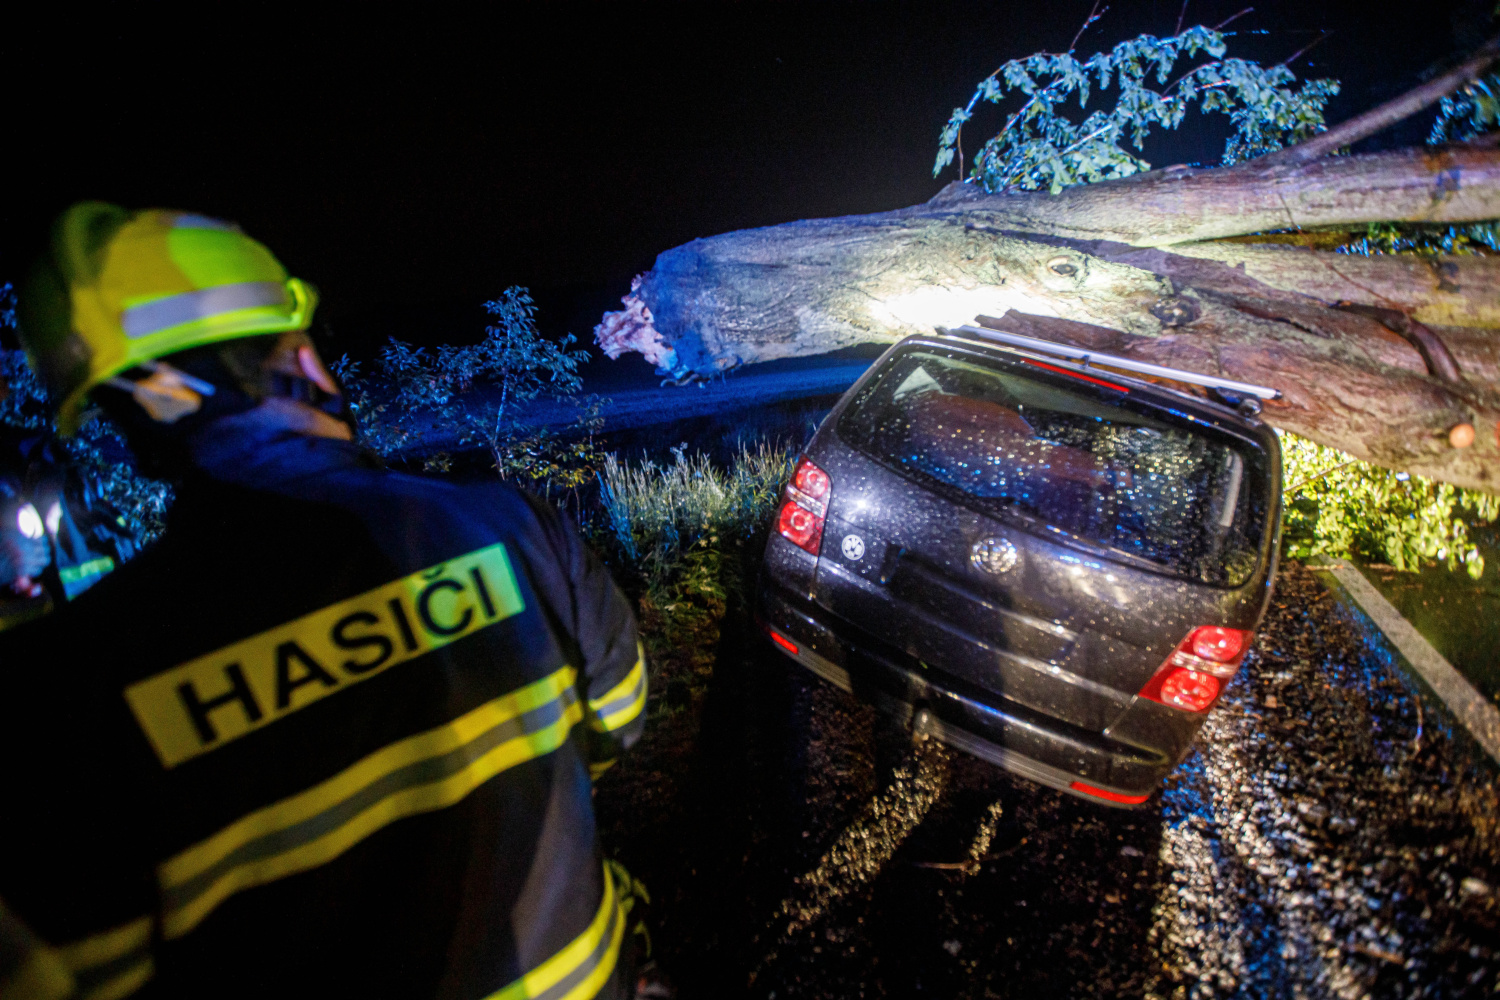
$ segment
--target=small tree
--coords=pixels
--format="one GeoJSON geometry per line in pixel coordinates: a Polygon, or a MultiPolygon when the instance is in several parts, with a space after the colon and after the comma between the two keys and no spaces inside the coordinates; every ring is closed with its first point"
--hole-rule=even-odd
{"type": "Polygon", "coordinates": [[[568,350],[577,340],[571,333],[555,343],[540,336],[535,324],[536,307],[527,289],[511,286],[499,298],[483,304],[495,321],[485,329],[485,339],[469,354],[465,348],[440,348],[439,363],[447,363],[471,381],[478,376],[488,379],[499,392],[499,399],[487,408],[486,433],[492,449],[516,436],[518,407],[545,394],[558,398],[577,395],[583,384],[577,367],[589,358],[586,349],[568,350]]]}
{"type": "MultiPolygon", "coordinates": [[[[483,306],[492,318],[480,343],[469,345],[441,345],[433,352],[393,338],[378,352],[368,376],[346,354],[333,368],[344,386],[364,441],[387,457],[420,448],[423,441],[445,428],[456,432],[459,446],[487,446],[502,478],[528,481],[548,490],[572,491],[592,478],[599,459],[592,435],[600,428],[600,399],[577,396],[583,384],[577,368],[589,357],[585,349],[571,349],[577,340],[570,334],[556,341],[545,338],[536,327],[536,304],[525,287],[513,286],[483,306]],[[526,405],[542,397],[578,402],[581,414],[566,433],[555,434],[525,421],[526,405]]],[[[428,469],[445,469],[450,459],[444,453],[426,457],[428,469]]]]}

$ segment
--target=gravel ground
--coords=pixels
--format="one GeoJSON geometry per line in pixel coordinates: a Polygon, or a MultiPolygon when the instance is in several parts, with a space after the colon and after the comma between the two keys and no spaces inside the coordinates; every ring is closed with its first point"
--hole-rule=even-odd
{"type": "Polygon", "coordinates": [[[1023,782],[932,742],[914,743],[891,723],[769,651],[738,615],[726,617],[716,663],[689,658],[658,688],[648,737],[599,785],[598,802],[604,843],[653,891],[652,928],[657,964],[682,997],[1474,997],[1500,994],[1500,799],[1493,774],[1418,701],[1351,614],[1305,568],[1286,566],[1251,659],[1206,723],[1196,751],[1142,810],[1112,811],[1023,782]]]}

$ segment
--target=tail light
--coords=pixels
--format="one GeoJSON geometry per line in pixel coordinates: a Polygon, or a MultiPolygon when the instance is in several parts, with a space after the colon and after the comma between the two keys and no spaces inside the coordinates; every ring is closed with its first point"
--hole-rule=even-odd
{"type": "Polygon", "coordinates": [[[797,466],[788,492],[789,496],[795,497],[811,510],[815,508],[820,515],[826,513],[827,501],[832,487],[827,473],[806,459],[802,459],[797,466]]]}
{"type": "Polygon", "coordinates": [[[820,548],[822,531],[832,487],[828,474],[806,459],[801,459],[785,492],[785,499],[778,514],[777,529],[780,534],[810,554],[817,555],[820,548]]]}
{"type": "Polygon", "coordinates": [[[1217,699],[1224,685],[1238,670],[1250,646],[1252,632],[1218,626],[1200,626],[1189,633],[1140,692],[1141,696],[1175,708],[1197,713],[1207,711],[1217,699]]]}
{"type": "Polygon", "coordinates": [[[1070,788],[1085,794],[1117,803],[1131,805],[1143,803],[1149,798],[1150,793],[1134,794],[1117,792],[1087,784],[1081,781],[1076,780],[1071,782],[1070,788]]]}

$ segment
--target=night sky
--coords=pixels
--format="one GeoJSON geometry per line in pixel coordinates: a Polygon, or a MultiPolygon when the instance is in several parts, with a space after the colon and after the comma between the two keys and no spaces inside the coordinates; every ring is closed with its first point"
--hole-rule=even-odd
{"type": "MultiPolygon", "coordinates": [[[[0,42],[5,83],[8,174],[0,278],[17,274],[51,215],[77,197],[186,208],[236,220],[323,292],[328,347],[362,353],[392,332],[420,342],[473,339],[483,326],[479,303],[511,284],[530,285],[541,304],[543,329],[590,339],[591,326],[659,252],[699,236],[802,218],[884,210],[924,201],[952,176],[930,177],[938,130],[978,81],[1007,58],[1067,47],[1092,0],[1050,3],[713,4],[591,7],[548,5],[543,16],[516,4],[477,14],[424,5],[313,18],[290,9],[238,4],[231,19],[193,26],[122,3],[100,17],[78,7],[48,24],[11,25],[0,42]]],[[[1411,87],[1435,64],[1484,39],[1491,3],[1445,0],[1399,6],[1254,0],[1256,10],[1234,22],[1230,53],[1279,63],[1327,30],[1333,33],[1294,66],[1299,75],[1336,76],[1346,84],[1328,117],[1335,122],[1411,87]]],[[[1140,32],[1170,33],[1179,17],[1178,0],[1117,0],[1078,45],[1084,55],[1140,32]]],[[[1152,163],[1217,162],[1223,128],[1159,139],[1145,151],[1152,163]]],[[[1253,0],[1190,0],[1186,23],[1216,24],[1253,0]]],[[[1001,111],[965,130],[970,152],[1000,124],[1001,111]]],[[[1420,141],[1431,115],[1378,143],[1420,141]]]]}

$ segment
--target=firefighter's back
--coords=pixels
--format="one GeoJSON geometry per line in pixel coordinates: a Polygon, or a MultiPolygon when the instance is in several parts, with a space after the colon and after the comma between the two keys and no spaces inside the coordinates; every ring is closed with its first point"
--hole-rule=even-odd
{"type": "Polygon", "coordinates": [[[137,986],[166,995],[303,994],[401,996],[593,996],[607,983],[619,949],[622,923],[595,845],[582,721],[604,736],[638,725],[645,684],[628,608],[556,515],[499,486],[458,486],[376,470],[348,443],[294,440],[250,470],[184,486],[163,542],[52,616],[7,635],[0,647],[0,740],[13,771],[0,857],[0,895],[58,946],[82,987],[121,997],[137,986]]]}

